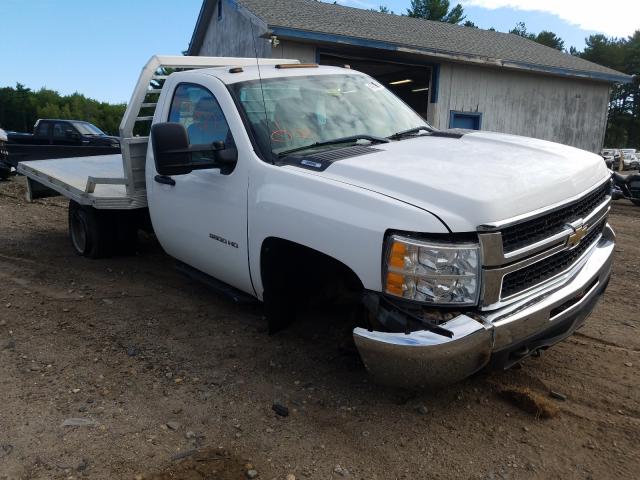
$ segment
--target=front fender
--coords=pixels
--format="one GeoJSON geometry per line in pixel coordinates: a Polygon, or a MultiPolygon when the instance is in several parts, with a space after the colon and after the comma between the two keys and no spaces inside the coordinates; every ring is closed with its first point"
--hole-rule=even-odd
{"type": "Polygon", "coordinates": [[[316,173],[289,166],[275,166],[264,163],[255,167],[249,189],[248,214],[249,260],[252,280],[257,296],[262,299],[264,289],[260,272],[260,255],[263,242],[270,237],[282,238],[316,250],[337,260],[350,268],[358,277],[367,290],[381,291],[381,268],[383,244],[385,232],[390,229],[434,233],[449,233],[444,224],[432,214],[417,207],[375,192],[324,177],[316,173]]]}

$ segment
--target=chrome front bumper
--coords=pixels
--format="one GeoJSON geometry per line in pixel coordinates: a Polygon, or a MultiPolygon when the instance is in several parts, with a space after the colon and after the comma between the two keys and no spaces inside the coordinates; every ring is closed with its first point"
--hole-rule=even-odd
{"type": "Polygon", "coordinates": [[[517,362],[539,349],[555,344],[570,335],[583,324],[607,286],[611,272],[615,238],[613,230],[607,225],[600,239],[581,260],[566,272],[566,280],[560,285],[556,284],[529,297],[497,310],[469,315],[460,315],[440,325],[454,334],[451,338],[429,331],[417,331],[406,334],[372,331],[357,327],[353,333],[355,342],[366,367],[375,380],[384,384],[403,387],[437,386],[456,382],[478,371],[490,363],[505,367],[517,362]]]}

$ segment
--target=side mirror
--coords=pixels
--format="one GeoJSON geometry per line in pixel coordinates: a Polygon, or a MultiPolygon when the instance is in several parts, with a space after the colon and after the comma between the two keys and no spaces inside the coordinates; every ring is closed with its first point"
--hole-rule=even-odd
{"type": "Polygon", "coordinates": [[[226,175],[232,172],[238,160],[238,149],[233,145],[226,145],[221,141],[219,142],[214,142],[214,158],[217,166],[219,167],[222,174],[226,175]]]}
{"type": "Polygon", "coordinates": [[[159,174],[167,176],[189,174],[192,170],[189,164],[191,163],[191,156],[188,150],[189,144],[187,132],[183,125],[176,123],[158,123],[151,126],[151,140],[154,156],[156,170],[159,174]]]}
{"type": "Polygon", "coordinates": [[[151,129],[151,139],[156,169],[160,175],[171,176],[188,174],[194,170],[220,168],[222,174],[227,174],[232,171],[237,161],[237,149],[233,147],[228,147],[221,141],[203,145],[189,145],[188,135],[186,130],[182,124],[166,122],[153,125],[151,129]],[[213,158],[193,161],[191,155],[198,152],[213,152],[213,158]]]}

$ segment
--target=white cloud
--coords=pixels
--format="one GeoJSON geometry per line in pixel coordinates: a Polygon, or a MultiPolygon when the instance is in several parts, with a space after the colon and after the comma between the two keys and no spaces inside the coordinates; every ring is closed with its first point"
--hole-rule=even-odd
{"type": "Polygon", "coordinates": [[[459,0],[465,6],[476,6],[491,9],[504,7],[528,11],[538,11],[553,14],[567,22],[583,29],[596,31],[610,36],[625,37],[631,35],[635,30],[640,29],[640,0],[608,0],[605,4],[601,1],[569,0],[459,0]]]}

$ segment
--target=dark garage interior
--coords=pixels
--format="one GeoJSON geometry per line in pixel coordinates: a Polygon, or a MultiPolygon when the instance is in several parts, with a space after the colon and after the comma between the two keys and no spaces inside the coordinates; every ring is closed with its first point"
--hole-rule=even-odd
{"type": "Polygon", "coordinates": [[[331,53],[319,53],[320,64],[324,65],[341,66],[348,65],[353,69],[368,74],[383,84],[421,115],[425,119],[427,119],[432,73],[432,67],[391,61],[380,61],[367,58],[331,53]]]}

